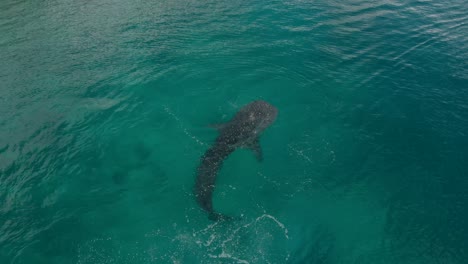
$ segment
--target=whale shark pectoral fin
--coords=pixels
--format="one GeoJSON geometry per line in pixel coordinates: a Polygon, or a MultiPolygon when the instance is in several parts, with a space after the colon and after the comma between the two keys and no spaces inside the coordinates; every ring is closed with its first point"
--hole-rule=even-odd
{"type": "Polygon", "coordinates": [[[256,158],[259,162],[263,161],[263,153],[260,145],[259,138],[257,137],[246,146],[253,151],[256,157],[256,158]]]}

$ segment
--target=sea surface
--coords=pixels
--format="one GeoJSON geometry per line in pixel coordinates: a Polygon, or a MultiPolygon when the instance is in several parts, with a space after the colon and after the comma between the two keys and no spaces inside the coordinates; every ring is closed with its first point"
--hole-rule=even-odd
{"type": "Polygon", "coordinates": [[[87,0],[1,0],[0,5],[0,264],[209,263],[256,263],[463,264],[468,260],[468,2],[464,0],[364,0],[275,0],[271,1],[249,0],[87,0]],[[251,151],[242,148],[229,156],[219,174],[213,199],[215,210],[234,217],[231,221],[212,222],[196,203],[192,192],[196,169],[202,156],[218,135],[210,125],[228,121],[242,106],[259,99],[267,101],[279,109],[277,121],[260,137],[265,159],[258,163],[251,151]]]}

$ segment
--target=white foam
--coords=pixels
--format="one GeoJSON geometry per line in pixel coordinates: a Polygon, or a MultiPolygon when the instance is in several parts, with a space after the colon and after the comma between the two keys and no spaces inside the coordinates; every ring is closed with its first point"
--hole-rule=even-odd
{"type": "Polygon", "coordinates": [[[288,144],[288,147],[293,151],[299,156],[306,160],[308,163],[313,164],[313,162],[311,158],[309,156],[305,155],[303,150],[299,150],[295,148],[290,144],[288,144]]]}
{"type": "Polygon", "coordinates": [[[284,232],[285,237],[288,239],[289,239],[288,233],[288,229],[286,228],[284,224],[277,219],[271,215],[267,214],[264,214],[256,219],[256,221],[258,221],[265,218],[268,218],[274,221],[284,232]]]}
{"type": "Polygon", "coordinates": [[[237,263],[249,264],[249,262],[245,260],[234,257],[232,255],[228,254],[223,251],[221,254],[217,255],[215,255],[209,254],[209,257],[217,259],[230,259],[236,261],[237,261],[237,263]]]}

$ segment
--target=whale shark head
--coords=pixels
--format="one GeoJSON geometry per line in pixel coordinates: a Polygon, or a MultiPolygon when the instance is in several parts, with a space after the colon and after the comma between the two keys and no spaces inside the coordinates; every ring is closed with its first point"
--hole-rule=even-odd
{"type": "Polygon", "coordinates": [[[242,108],[240,112],[247,116],[248,123],[249,123],[253,133],[258,134],[262,132],[273,123],[276,119],[278,112],[277,108],[266,102],[261,100],[257,100],[249,104],[242,108]]]}
{"type": "Polygon", "coordinates": [[[250,103],[241,108],[236,114],[230,122],[218,126],[221,135],[216,140],[222,145],[229,145],[235,147],[244,146],[257,140],[261,133],[274,122],[278,114],[277,108],[266,102],[261,100],[257,100],[250,103]]]}

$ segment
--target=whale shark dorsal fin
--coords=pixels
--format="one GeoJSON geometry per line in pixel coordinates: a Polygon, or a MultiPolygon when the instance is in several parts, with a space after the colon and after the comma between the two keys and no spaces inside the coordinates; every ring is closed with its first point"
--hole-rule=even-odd
{"type": "Polygon", "coordinates": [[[260,144],[259,139],[257,136],[255,139],[247,144],[246,147],[252,150],[254,153],[256,157],[256,158],[259,162],[263,160],[263,153],[260,144]]]}

